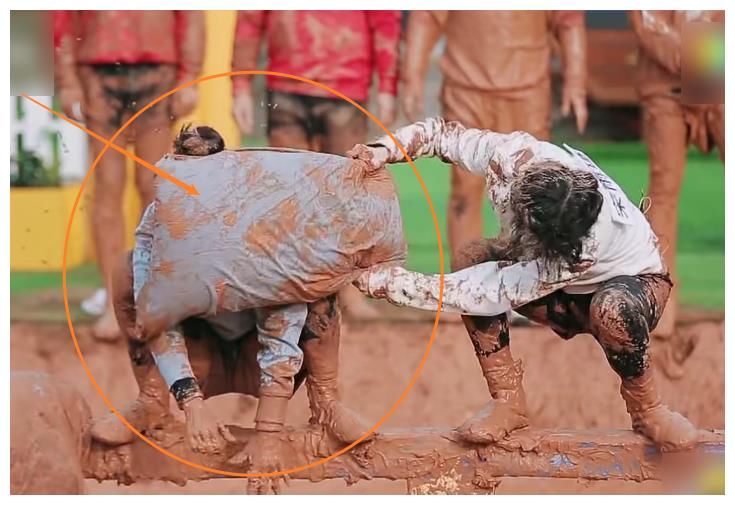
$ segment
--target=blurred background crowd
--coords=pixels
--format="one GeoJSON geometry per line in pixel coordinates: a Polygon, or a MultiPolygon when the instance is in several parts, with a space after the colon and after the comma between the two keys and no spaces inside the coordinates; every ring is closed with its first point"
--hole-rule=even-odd
{"type": "MultiPolygon", "coordinates": [[[[621,184],[635,202],[642,199],[670,267],[680,281],[654,337],[664,345],[671,374],[691,351],[692,342],[674,342],[678,303],[720,311],[724,305],[724,104],[688,105],[681,97],[681,30],[688,21],[724,22],[724,13],[717,11],[282,11],[163,11],[56,11],[52,17],[55,95],[45,102],[109,139],[141,108],[169,90],[203,76],[235,70],[261,69],[313,79],[365,106],[389,129],[434,114],[471,126],[505,132],[524,129],[539,138],[579,145],[621,184]]],[[[322,88],[287,77],[240,75],[215,79],[184,88],[145,111],[115,141],[153,164],[169,150],[173,133],[183,122],[208,123],[222,133],[229,148],[264,144],[341,154],[380,130],[353,105],[322,88]]],[[[16,96],[12,107],[11,212],[11,288],[17,296],[57,284],[66,223],[83,175],[104,144],[16,96]]],[[[110,150],[104,154],[77,209],[66,254],[70,288],[79,289],[82,311],[98,318],[93,332],[101,340],[116,340],[119,334],[107,294],[111,266],[130,242],[141,208],[154,197],[153,173],[110,150]]],[[[431,159],[418,163],[440,217],[446,215],[445,235],[451,252],[470,239],[497,232],[497,224],[483,197],[483,180],[431,159]]],[[[398,183],[409,245],[409,268],[438,271],[434,232],[412,172],[400,166],[392,169],[398,183]]],[[[361,320],[378,317],[378,310],[351,290],[342,294],[347,316],[361,320]]],[[[38,314],[39,297],[27,303],[38,314]]]]}

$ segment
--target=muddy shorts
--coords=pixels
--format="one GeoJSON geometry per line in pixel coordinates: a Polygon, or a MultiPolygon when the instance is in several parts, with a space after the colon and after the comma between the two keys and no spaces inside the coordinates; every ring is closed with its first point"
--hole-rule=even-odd
{"type": "MultiPolygon", "coordinates": [[[[174,88],[176,84],[176,66],[172,64],[142,63],[140,64],[107,64],[79,65],[79,73],[85,95],[84,112],[87,125],[96,133],[109,137],[133,115],[150,102],[174,88]]],[[[171,102],[170,98],[158,103],[142,114],[126,131],[126,137],[132,140],[136,131],[149,131],[156,128],[169,128],[173,119],[171,111],[171,102]]]]}
{"type": "Polygon", "coordinates": [[[310,144],[321,142],[322,146],[313,149],[336,154],[342,154],[353,145],[364,141],[367,133],[367,117],[357,108],[341,98],[330,98],[304,95],[268,90],[268,116],[267,131],[269,136],[279,129],[298,130],[310,144]]]}
{"type": "MultiPolygon", "coordinates": [[[[613,370],[625,379],[639,377],[648,366],[648,349],[650,332],[657,326],[667,302],[673,284],[668,274],[643,274],[635,276],[619,276],[603,282],[595,292],[587,294],[571,294],[560,290],[516,309],[521,314],[538,323],[546,325],[565,340],[581,333],[591,333],[600,343],[613,370]]],[[[506,326],[504,342],[500,342],[501,347],[508,344],[506,326]]]]}

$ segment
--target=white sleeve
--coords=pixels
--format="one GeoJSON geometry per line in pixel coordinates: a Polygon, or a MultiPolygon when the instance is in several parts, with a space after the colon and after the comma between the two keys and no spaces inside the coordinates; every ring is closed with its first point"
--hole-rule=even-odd
{"type": "MultiPolygon", "coordinates": [[[[511,154],[521,152],[526,148],[531,149],[540,142],[526,132],[514,132],[507,135],[491,131],[465,127],[457,122],[448,122],[442,118],[438,117],[419,121],[396,130],[394,136],[412,158],[427,156],[435,156],[446,162],[455,164],[464,170],[478,175],[487,176],[488,170],[493,170],[496,177],[512,178],[515,168],[515,161],[511,154]]],[[[392,163],[404,161],[404,154],[390,137],[386,135],[367,145],[385,147],[389,152],[388,162],[392,163]]]]}
{"type": "Polygon", "coordinates": [[[153,241],[153,229],[155,222],[156,203],[152,202],[145,210],[135,231],[135,244],[132,257],[133,271],[134,301],[137,300],[140,290],[150,277],[151,257],[153,241]]]}
{"type": "MultiPolygon", "coordinates": [[[[537,260],[513,263],[509,265],[503,262],[485,262],[444,276],[442,311],[475,315],[492,316],[501,314],[547,295],[569,284],[591,266],[591,262],[586,262],[573,272],[567,269],[547,269],[537,260]]],[[[439,274],[425,274],[409,271],[401,267],[393,267],[369,270],[355,284],[368,296],[383,298],[396,305],[436,311],[439,303],[440,279],[439,274]]]]}

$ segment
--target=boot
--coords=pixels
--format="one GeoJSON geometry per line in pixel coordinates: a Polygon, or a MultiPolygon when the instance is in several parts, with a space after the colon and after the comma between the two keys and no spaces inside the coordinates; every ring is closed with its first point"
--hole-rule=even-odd
{"type": "Polygon", "coordinates": [[[685,449],[693,446],[698,440],[698,430],[682,415],[672,411],[666,406],[662,404],[660,397],[655,387],[652,370],[650,366],[640,377],[633,379],[623,379],[620,390],[631,418],[633,429],[653,441],[660,450],[665,452],[685,449]]]}
{"type": "Polygon", "coordinates": [[[334,296],[327,300],[321,300],[311,304],[305,328],[306,334],[312,337],[302,341],[302,345],[307,373],[306,384],[311,412],[310,422],[324,426],[335,438],[344,443],[349,444],[359,439],[369,430],[370,425],[357,414],[340,402],[338,388],[338,360],[341,316],[334,296]]]}
{"type": "Polygon", "coordinates": [[[514,361],[511,354],[509,345],[500,350],[486,356],[478,354],[478,358],[485,377],[492,400],[489,404],[459,427],[457,431],[461,438],[468,442],[485,444],[498,441],[505,437],[514,430],[528,426],[528,418],[524,391],[522,385],[523,369],[521,360],[514,361]]]}
{"type": "MultiPolygon", "coordinates": [[[[169,402],[169,392],[146,345],[140,342],[130,341],[128,346],[134,375],[139,388],[139,397],[118,411],[124,418],[139,431],[161,429],[170,421],[169,402]]],[[[91,430],[91,434],[94,439],[107,444],[116,446],[132,442],[136,436],[127,426],[122,423],[114,413],[111,412],[94,421],[91,430]]]]}

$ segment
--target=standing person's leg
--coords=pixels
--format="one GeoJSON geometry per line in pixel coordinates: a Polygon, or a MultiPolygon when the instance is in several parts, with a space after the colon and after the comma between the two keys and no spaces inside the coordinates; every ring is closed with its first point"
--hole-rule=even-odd
{"type": "Polygon", "coordinates": [[[267,129],[269,145],[273,147],[281,147],[299,149],[311,149],[310,120],[307,108],[304,103],[303,98],[298,95],[282,92],[268,90],[268,120],[267,129]]]}
{"type": "Polygon", "coordinates": [[[724,104],[719,104],[708,107],[706,114],[707,129],[717,148],[719,153],[720,158],[724,163],[725,157],[725,137],[724,104]]]}
{"type": "MultiPolygon", "coordinates": [[[[126,176],[124,155],[109,149],[104,155],[95,171],[94,178],[92,225],[92,232],[97,260],[100,272],[107,291],[107,308],[93,328],[94,336],[104,340],[112,340],[118,338],[119,332],[111,300],[111,274],[124,248],[124,220],[122,208],[126,176]]],[[[85,120],[89,129],[108,138],[120,127],[125,105],[113,95],[111,91],[119,90],[123,84],[119,76],[109,73],[108,69],[90,66],[80,66],[80,76],[85,96],[85,120]]],[[[91,140],[92,154],[96,157],[104,147],[98,140],[91,140]]],[[[119,136],[116,144],[124,146],[126,136],[119,136]]]]}
{"type": "Polygon", "coordinates": [[[606,282],[592,297],[589,314],[591,331],[601,345],[612,368],[621,378],[621,394],[631,417],[633,429],[649,438],[662,450],[675,450],[689,447],[697,440],[698,432],[687,419],[663,405],[655,384],[653,371],[650,365],[648,348],[650,331],[655,328],[664,309],[671,287],[670,279],[661,275],[643,275],[634,277],[626,276],[616,277],[606,282]]]}
{"type": "MultiPolygon", "coordinates": [[[[313,118],[314,138],[319,140],[317,149],[322,152],[343,155],[356,144],[365,142],[367,135],[367,118],[362,112],[352,105],[341,99],[325,98],[321,99],[317,98],[310,112],[313,118]]],[[[358,320],[363,321],[376,320],[380,315],[379,311],[352,285],[348,285],[340,291],[340,303],[347,319],[354,321],[358,320]]]]}
{"type": "MultiPolygon", "coordinates": [[[[453,263],[461,248],[465,243],[482,238],[483,227],[482,209],[485,198],[485,180],[481,177],[474,175],[462,170],[456,166],[451,167],[451,186],[449,204],[447,212],[447,225],[448,239],[453,263]]],[[[443,115],[447,120],[460,122],[467,127],[488,128],[494,127],[495,118],[486,109],[486,92],[455,87],[444,83],[441,94],[443,115]]]]}
{"type": "MultiPolygon", "coordinates": [[[[680,106],[675,99],[664,97],[652,97],[643,102],[643,128],[649,156],[649,184],[648,195],[651,200],[651,206],[646,215],[654,231],[658,237],[664,260],[675,281],[677,240],[678,208],[681,186],[686,163],[687,132],[683,114],[680,106]]],[[[675,327],[678,297],[674,288],[653,337],[668,341],[675,332],[675,327]]]]}
{"type": "Polygon", "coordinates": [[[549,140],[551,124],[551,93],[550,84],[546,82],[525,91],[516,98],[504,100],[508,108],[503,115],[513,123],[507,131],[524,131],[529,133],[540,140],[549,140]]]}
{"type": "Polygon", "coordinates": [[[313,115],[321,126],[322,132],[321,152],[343,155],[355,145],[366,141],[368,126],[368,118],[358,109],[351,104],[341,99],[323,99],[312,109],[313,115]]]}
{"type": "MultiPolygon", "coordinates": [[[[172,136],[172,123],[174,119],[171,109],[171,99],[166,99],[149,109],[137,118],[134,124],[136,155],[148,162],[155,165],[163,155],[171,150],[172,136]]],[[[141,66],[134,75],[130,75],[129,86],[131,92],[135,97],[135,104],[131,110],[131,114],[135,112],[168,91],[174,88],[176,83],[176,68],[172,65],[157,65],[153,66],[141,66]]],[[[154,173],[145,167],[135,164],[135,178],[136,188],[140,197],[142,210],[154,199],[155,194],[154,183],[154,173]]]]}

